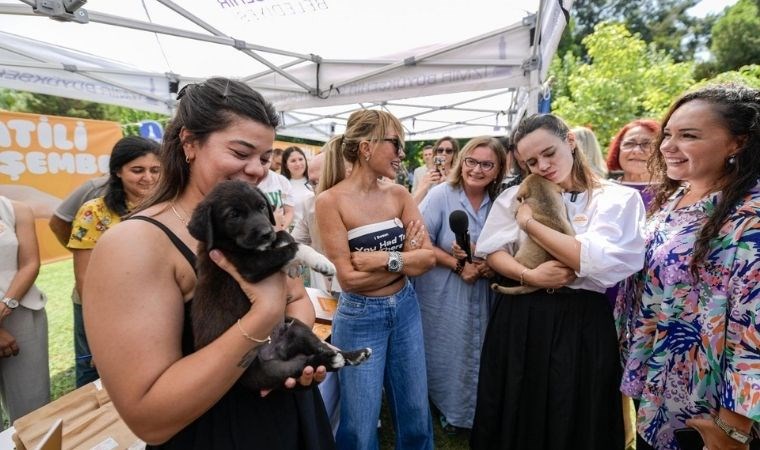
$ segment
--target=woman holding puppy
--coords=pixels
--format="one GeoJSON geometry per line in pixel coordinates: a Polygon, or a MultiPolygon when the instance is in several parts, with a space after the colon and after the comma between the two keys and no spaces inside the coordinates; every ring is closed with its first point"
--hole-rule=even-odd
{"type": "Polygon", "coordinates": [[[336,438],[338,448],[350,450],[378,449],[377,429],[383,386],[391,409],[396,435],[396,448],[424,450],[433,448],[432,424],[429,409],[420,311],[415,292],[407,277],[420,275],[430,269],[435,261],[430,242],[424,230],[422,218],[412,197],[404,187],[395,183],[380,181],[381,176],[393,180],[404,156],[403,128],[397,118],[383,111],[362,109],[349,116],[345,133],[329,141],[325,148],[326,158],[316,200],[317,225],[326,254],[335,265],[342,292],[333,322],[332,341],[337,347],[353,348],[370,347],[373,352],[369,361],[340,373],[340,423],[336,438]],[[344,159],[354,165],[350,175],[344,176],[344,159]]]}
{"type": "Polygon", "coordinates": [[[471,442],[473,449],[565,449],[610,450],[624,448],[622,411],[618,389],[621,373],[617,342],[611,307],[604,294],[606,289],[641,268],[643,264],[643,205],[638,192],[598,178],[587,165],[573,134],[560,118],[547,114],[528,117],[518,125],[512,137],[517,156],[531,171],[564,188],[563,199],[576,235],[568,236],[543,225],[533,218],[530,206],[518,203],[515,197],[518,187],[512,187],[500,195],[494,205],[477,242],[477,254],[486,257],[490,267],[503,276],[542,289],[523,295],[499,295],[486,334],[481,357],[477,403],[471,442]],[[527,234],[555,258],[532,269],[522,266],[513,256],[523,234],[527,234]]]}
{"type": "Polygon", "coordinates": [[[105,233],[92,253],[84,285],[84,315],[90,343],[103,383],[122,418],[136,435],[148,443],[148,448],[175,449],[329,449],[334,447],[330,426],[318,391],[312,382],[324,379],[324,368],[306,368],[298,380],[288,378],[283,389],[261,393],[248,390],[235,383],[247,367],[246,356],[264,342],[286,313],[312,325],[315,313],[302,285],[279,272],[257,283],[244,282],[219,251],[210,251],[211,258],[234,277],[251,300],[251,309],[223,334],[199,351],[194,351],[189,316],[196,280],[194,268],[196,242],[186,228],[194,208],[219,181],[234,179],[257,185],[265,176],[265,165],[270,160],[278,117],[271,104],[245,84],[222,78],[212,78],[202,83],[188,85],[179,92],[177,113],[166,131],[160,157],[163,172],[155,193],[137,214],[105,233]],[[290,391],[298,383],[305,388],[290,391]]]}

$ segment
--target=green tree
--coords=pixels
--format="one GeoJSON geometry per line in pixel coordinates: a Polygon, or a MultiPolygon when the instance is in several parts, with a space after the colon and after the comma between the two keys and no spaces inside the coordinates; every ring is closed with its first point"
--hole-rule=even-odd
{"type": "Polygon", "coordinates": [[[699,87],[706,84],[723,83],[732,82],[742,84],[756,89],[760,89],[760,65],[754,64],[756,65],[748,65],[741,68],[739,70],[723,72],[710,79],[700,82],[699,87]]]}
{"type": "Polygon", "coordinates": [[[676,61],[687,61],[693,59],[695,52],[708,44],[711,26],[715,20],[715,16],[697,17],[686,12],[701,0],[575,0],[571,10],[571,23],[565,30],[560,46],[560,52],[573,51],[575,55],[585,59],[589,56],[581,44],[584,38],[592,33],[596,25],[602,23],[624,23],[632,33],[640,35],[645,42],[654,44],[669,55],[676,61]]]}
{"type": "Polygon", "coordinates": [[[565,55],[561,62],[555,62],[552,67],[557,86],[553,103],[553,111],[575,125],[591,126],[602,144],[606,145],[617,130],[628,121],[642,117],[660,117],[675,97],[694,83],[692,75],[693,68],[691,63],[676,63],[671,56],[644,42],[638,35],[634,35],[621,24],[601,24],[596,27],[595,32],[584,39],[583,44],[590,58],[588,63],[581,62],[570,55],[565,55]]]}
{"type": "Polygon", "coordinates": [[[0,109],[17,112],[22,112],[89,119],[114,121],[122,124],[124,135],[137,135],[139,131],[139,122],[146,120],[154,120],[160,122],[165,128],[170,116],[111,105],[36,93],[6,89],[0,89],[0,109]]]}
{"type": "Polygon", "coordinates": [[[720,71],[735,70],[743,66],[753,64],[760,64],[760,0],[740,0],[726,11],[725,15],[717,20],[712,28],[712,40],[711,51],[715,57],[717,67],[720,71]]]}

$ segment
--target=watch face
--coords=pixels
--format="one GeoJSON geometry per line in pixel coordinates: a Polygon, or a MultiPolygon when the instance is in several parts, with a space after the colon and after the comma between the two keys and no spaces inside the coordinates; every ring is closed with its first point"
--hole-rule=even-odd
{"type": "Polygon", "coordinates": [[[730,437],[739,442],[743,444],[747,444],[751,439],[751,436],[743,435],[745,434],[735,431],[737,430],[732,430],[732,432],[728,434],[730,437]]]}
{"type": "Polygon", "coordinates": [[[3,301],[6,305],[7,306],[12,309],[16,308],[19,304],[18,301],[12,298],[6,298],[8,299],[4,299],[3,301]]]}

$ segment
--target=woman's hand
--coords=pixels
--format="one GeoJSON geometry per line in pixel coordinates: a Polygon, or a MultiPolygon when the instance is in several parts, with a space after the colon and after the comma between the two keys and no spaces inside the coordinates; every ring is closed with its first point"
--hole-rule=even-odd
{"type": "MultiPolygon", "coordinates": [[[[310,386],[313,382],[320,383],[325,379],[327,372],[325,366],[317,366],[316,372],[312,366],[306,366],[303,371],[301,376],[297,379],[290,377],[285,380],[284,387],[287,389],[295,388],[299,384],[302,386],[310,386]]],[[[271,389],[261,389],[260,394],[263,398],[272,391],[271,389]]]]}
{"type": "Polygon", "coordinates": [[[715,423],[713,418],[694,418],[686,420],[686,425],[697,430],[700,434],[707,450],[749,450],[749,445],[743,445],[730,437],[715,423]]]}
{"type": "Polygon", "coordinates": [[[491,278],[495,276],[495,272],[488,265],[485,260],[475,260],[474,263],[477,268],[481,278],[487,278],[485,279],[491,278]]]}
{"type": "Polygon", "coordinates": [[[430,169],[423,177],[422,182],[426,185],[430,186],[439,184],[444,179],[443,175],[441,171],[437,169],[430,169]]]}
{"type": "Polygon", "coordinates": [[[16,356],[19,352],[19,348],[16,341],[15,337],[11,335],[8,331],[3,328],[0,328],[0,356],[5,358],[6,357],[16,356]]]}
{"type": "Polygon", "coordinates": [[[466,252],[455,242],[452,245],[451,254],[458,260],[462,260],[466,258],[467,256],[466,252]]]}
{"type": "Polygon", "coordinates": [[[470,263],[465,262],[462,272],[460,273],[460,277],[468,284],[472,284],[476,282],[480,277],[480,273],[476,264],[470,263]]]}
{"type": "Polygon", "coordinates": [[[531,207],[527,203],[522,203],[517,210],[516,217],[515,217],[519,227],[523,230],[525,230],[526,224],[530,219],[534,219],[533,216],[531,207]]]}
{"type": "Polygon", "coordinates": [[[261,307],[269,308],[272,313],[284,317],[285,308],[286,304],[287,290],[286,276],[284,272],[278,271],[274,274],[260,281],[253,283],[246,281],[228,259],[223,255],[221,251],[215,249],[209,252],[210,258],[222,269],[232,276],[238,283],[245,294],[253,305],[261,305],[261,307]]]}
{"type": "Polygon", "coordinates": [[[574,271],[567,266],[556,260],[551,260],[541,264],[534,269],[526,271],[523,276],[524,284],[541,288],[552,288],[556,289],[567,285],[573,282],[576,278],[574,271]]]}
{"type": "Polygon", "coordinates": [[[421,220],[411,220],[407,226],[404,244],[402,251],[412,251],[421,248],[423,244],[425,236],[425,231],[424,222],[421,220]]]}

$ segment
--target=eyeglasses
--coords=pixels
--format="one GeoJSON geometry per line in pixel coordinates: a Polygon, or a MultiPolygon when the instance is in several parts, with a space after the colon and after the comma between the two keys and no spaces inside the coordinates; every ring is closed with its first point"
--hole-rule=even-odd
{"type": "Polygon", "coordinates": [[[385,138],[381,141],[390,142],[394,145],[396,154],[398,156],[404,149],[404,148],[399,138],[385,138]]]}
{"type": "Polygon", "coordinates": [[[445,153],[450,155],[454,153],[454,149],[452,148],[447,148],[439,147],[435,149],[435,153],[437,154],[441,154],[445,153]]]}
{"type": "Polygon", "coordinates": [[[650,149],[652,141],[644,141],[640,142],[632,141],[627,141],[620,144],[620,149],[624,151],[632,151],[637,148],[645,151],[650,149]]]}
{"type": "Polygon", "coordinates": [[[490,161],[480,161],[476,159],[467,156],[464,160],[464,164],[469,168],[474,168],[479,165],[483,172],[488,172],[495,168],[495,163],[490,161]]]}

